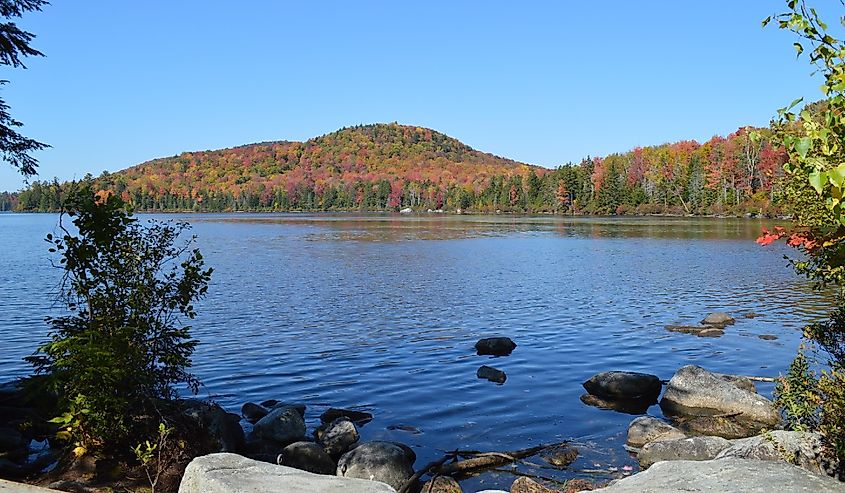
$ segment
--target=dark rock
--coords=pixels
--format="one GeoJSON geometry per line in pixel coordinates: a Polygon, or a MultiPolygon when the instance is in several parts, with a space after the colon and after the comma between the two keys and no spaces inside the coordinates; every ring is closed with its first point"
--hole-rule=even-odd
{"type": "Polygon", "coordinates": [[[240,416],[227,412],[221,407],[214,403],[208,403],[196,400],[184,400],[179,402],[186,408],[183,412],[186,417],[190,418],[201,428],[212,443],[212,448],[219,452],[227,452],[238,453],[243,449],[245,441],[244,431],[240,424],[240,416]]]}
{"type": "Polygon", "coordinates": [[[276,405],[280,403],[281,402],[275,399],[269,399],[260,403],[261,406],[265,408],[270,409],[274,407],[276,405]]]}
{"type": "Polygon", "coordinates": [[[741,314],[743,317],[748,319],[752,319],[764,316],[763,314],[756,313],[752,311],[741,314]]]}
{"type": "Polygon", "coordinates": [[[258,458],[262,456],[272,456],[273,458],[270,462],[276,463],[276,458],[284,447],[275,441],[258,439],[252,439],[246,441],[244,448],[244,455],[257,460],[265,460],[258,458]]]}
{"type": "Polygon", "coordinates": [[[708,330],[714,328],[710,326],[679,325],[672,324],[664,326],[667,331],[697,335],[703,331],[708,330]]]}
{"type": "Polygon", "coordinates": [[[366,412],[346,409],[338,408],[331,408],[321,414],[320,419],[322,423],[329,423],[340,417],[346,417],[354,423],[360,426],[373,420],[373,414],[366,412]]]}
{"type": "Polygon", "coordinates": [[[780,423],[780,415],[769,400],[758,394],[751,392],[721,378],[717,375],[695,365],[687,365],[677,371],[668,384],[661,403],[664,413],[671,415],[699,415],[736,414],[739,419],[756,422],[772,427],[780,423]]]}
{"type": "Polygon", "coordinates": [[[424,483],[421,490],[422,493],[463,493],[462,488],[456,480],[449,476],[436,476],[435,478],[424,483]]]}
{"type": "Polygon", "coordinates": [[[407,432],[413,434],[421,434],[422,430],[414,426],[408,425],[403,425],[389,425],[385,428],[388,430],[395,431],[402,431],[407,432]]]}
{"type": "Polygon", "coordinates": [[[259,405],[250,402],[246,402],[242,407],[241,412],[242,415],[249,423],[254,424],[269,413],[269,411],[263,407],[259,405]]]}
{"type": "Polygon", "coordinates": [[[336,456],[345,453],[354,444],[359,440],[359,435],[355,426],[352,421],[345,417],[340,417],[328,424],[322,426],[314,433],[317,441],[329,455],[336,456]]]}
{"type": "Polygon", "coordinates": [[[17,429],[10,427],[0,427],[0,452],[5,452],[23,450],[27,449],[28,442],[24,437],[17,429]]]}
{"type": "Polygon", "coordinates": [[[311,442],[295,442],[285,447],[280,454],[280,464],[318,474],[331,475],[335,474],[336,469],[336,465],[334,461],[319,444],[311,442]]]}
{"type": "Polygon", "coordinates": [[[757,336],[762,340],[764,340],[771,341],[776,340],[779,338],[777,336],[769,334],[762,334],[757,336]]]}
{"type": "Polygon", "coordinates": [[[554,448],[548,449],[541,454],[541,458],[546,462],[554,466],[561,468],[566,468],[577,459],[579,454],[576,448],[567,445],[563,445],[554,448]]]}
{"type": "Polygon", "coordinates": [[[337,476],[367,479],[384,482],[395,489],[400,489],[404,482],[414,474],[413,465],[409,460],[406,450],[393,443],[387,442],[367,442],[359,445],[343,455],[338,462],[337,471],[337,476]]]}
{"type": "Polygon", "coordinates": [[[505,356],[510,355],[517,346],[509,337],[493,337],[480,340],[474,345],[478,355],[482,355],[505,356]]]}
{"type": "Polygon", "coordinates": [[[289,407],[283,407],[275,409],[256,423],[253,429],[253,434],[254,438],[273,441],[285,445],[302,440],[305,436],[306,428],[305,423],[302,417],[295,408],[289,407]]]}
{"type": "Polygon", "coordinates": [[[708,328],[697,333],[696,336],[701,337],[716,338],[724,336],[724,330],[717,328],[708,328]]]}
{"type": "Polygon", "coordinates": [[[700,323],[707,325],[715,326],[721,328],[735,323],[735,319],[726,313],[722,312],[715,312],[706,316],[700,323]]]}
{"type": "Polygon", "coordinates": [[[486,379],[492,382],[502,384],[506,381],[507,377],[504,371],[498,369],[490,366],[482,365],[477,371],[477,378],[482,379],[486,379]]]}
{"type": "Polygon", "coordinates": [[[651,416],[642,416],[633,420],[630,424],[628,430],[626,443],[631,447],[640,448],[646,444],[654,441],[680,439],[687,437],[682,431],[667,423],[661,420],[651,416]]]}
{"type": "Polygon", "coordinates": [[[659,461],[672,460],[709,460],[714,458],[722,451],[730,446],[730,442],[722,437],[703,436],[680,439],[655,441],[645,444],[637,455],[641,467],[646,468],[659,461]]]}
{"type": "Polygon", "coordinates": [[[597,374],[582,384],[590,394],[607,399],[618,399],[643,400],[655,402],[662,389],[662,383],[656,375],[623,371],[611,371],[597,374]]]}
{"type": "Polygon", "coordinates": [[[611,410],[627,414],[638,415],[646,413],[649,407],[655,403],[651,400],[637,400],[615,399],[606,399],[589,394],[584,394],[579,398],[584,404],[606,410],[611,410]]]}
{"type": "Polygon", "coordinates": [[[271,411],[276,409],[283,408],[291,408],[295,410],[304,418],[306,410],[306,405],[301,403],[294,403],[278,402],[269,408],[271,411]]]}

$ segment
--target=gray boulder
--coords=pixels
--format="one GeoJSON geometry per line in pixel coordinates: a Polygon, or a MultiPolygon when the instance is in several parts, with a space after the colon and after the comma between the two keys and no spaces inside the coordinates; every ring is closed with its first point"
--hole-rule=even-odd
{"type": "Polygon", "coordinates": [[[651,442],[644,445],[638,454],[637,458],[642,468],[646,468],[659,461],[689,460],[698,461],[714,459],[719,453],[730,446],[730,442],[724,438],[712,436],[705,436],[668,440],[664,440],[651,442]]]}
{"type": "Polygon", "coordinates": [[[284,407],[275,409],[256,423],[252,431],[254,439],[267,440],[286,445],[301,440],[305,437],[306,427],[305,423],[302,417],[296,409],[291,407],[284,407]]]}
{"type": "Polygon", "coordinates": [[[776,430],[752,437],[734,440],[729,447],[721,452],[716,458],[725,458],[730,457],[774,461],[785,461],[817,474],[825,474],[825,468],[822,463],[821,455],[822,447],[821,436],[817,433],[776,430]]]}
{"type": "Polygon", "coordinates": [[[482,379],[486,379],[492,382],[502,384],[506,381],[507,377],[504,371],[498,369],[490,366],[482,365],[477,371],[477,378],[482,379]]]}
{"type": "Polygon", "coordinates": [[[780,416],[771,401],[760,395],[742,388],[698,366],[688,365],[679,369],[671,379],[661,401],[661,406],[668,414],[679,415],[724,414],[737,415],[737,420],[747,420],[771,426],[780,424],[780,416]]]}
{"type": "Polygon", "coordinates": [[[348,450],[354,444],[359,440],[359,435],[354,423],[345,417],[340,417],[316,430],[315,437],[327,454],[335,456],[342,454],[348,450]]]}
{"type": "Polygon", "coordinates": [[[505,356],[510,355],[517,346],[509,337],[494,337],[481,339],[474,345],[478,355],[482,355],[505,356]]]}
{"type": "Polygon", "coordinates": [[[321,446],[314,442],[295,442],[285,447],[279,455],[278,460],[279,464],[290,467],[303,470],[317,474],[331,475],[335,475],[336,465],[333,459],[325,452],[321,446]]]}
{"type": "Polygon", "coordinates": [[[242,415],[249,423],[254,424],[269,413],[267,409],[260,405],[248,402],[242,406],[241,413],[242,415]]]}
{"type": "Polygon", "coordinates": [[[843,493],[845,486],[834,479],[815,475],[798,467],[771,462],[733,458],[726,459],[702,461],[667,461],[656,463],[648,470],[620,480],[606,487],[593,490],[604,493],[664,493],[669,492],[702,493],[731,492],[740,493],[770,493],[774,491],[796,493],[843,493]]]}
{"type": "Polygon", "coordinates": [[[628,430],[626,444],[631,447],[640,448],[648,443],[661,440],[670,440],[687,438],[682,431],[667,423],[654,417],[648,416],[642,416],[633,420],[630,424],[628,430]]]}
{"type": "Polygon", "coordinates": [[[661,381],[657,376],[643,373],[620,371],[611,371],[597,374],[582,384],[589,394],[608,399],[615,399],[642,400],[655,402],[662,388],[661,381]]]}
{"type": "Polygon", "coordinates": [[[398,490],[408,478],[414,474],[413,463],[404,449],[396,444],[388,442],[381,442],[375,441],[363,443],[346,453],[339,459],[337,469],[337,476],[376,480],[383,482],[398,490]]]}
{"type": "Polygon", "coordinates": [[[714,326],[721,328],[735,323],[735,319],[726,313],[722,312],[715,312],[707,315],[701,322],[702,324],[714,326]]]}
{"type": "Polygon", "coordinates": [[[317,493],[395,493],[395,490],[386,484],[373,481],[315,474],[293,468],[256,461],[233,454],[213,454],[195,458],[186,468],[179,487],[179,493],[286,492],[317,493]]]}

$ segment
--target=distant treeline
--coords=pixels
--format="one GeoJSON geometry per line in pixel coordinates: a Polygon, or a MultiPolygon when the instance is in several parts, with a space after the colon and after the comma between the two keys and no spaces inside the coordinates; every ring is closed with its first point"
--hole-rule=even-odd
{"type": "MultiPolygon", "coordinates": [[[[156,160],[117,173],[85,178],[99,188],[113,191],[141,211],[320,211],[343,210],[394,211],[409,207],[416,210],[437,209],[485,212],[623,214],[735,214],[748,213],[769,214],[776,213],[784,153],[770,145],[768,129],[742,128],[725,138],[717,136],[702,144],[687,141],[642,148],[601,158],[589,158],[551,170],[530,166],[476,151],[459,142],[430,130],[396,125],[371,125],[343,130],[302,143],[279,142],[250,145],[232,149],[194,153],[156,160]]],[[[33,184],[4,202],[21,211],[56,210],[61,206],[63,188],[73,185],[41,181],[33,184]]]]}

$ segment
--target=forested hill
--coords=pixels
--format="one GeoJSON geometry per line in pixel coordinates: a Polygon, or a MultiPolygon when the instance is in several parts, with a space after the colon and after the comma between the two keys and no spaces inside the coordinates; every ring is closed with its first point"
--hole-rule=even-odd
{"type": "MultiPolygon", "coordinates": [[[[376,124],[347,128],[303,142],[267,142],[214,151],[188,152],[173,157],[156,159],[113,174],[105,173],[93,179],[96,187],[115,191],[138,210],[205,211],[367,210],[434,209],[477,211],[550,212],[577,212],[607,214],[642,213],[775,213],[783,153],[768,143],[768,130],[744,128],[726,137],[717,136],[704,143],[686,141],[641,148],[600,158],[587,158],[577,164],[567,164],[553,170],[528,165],[475,150],[453,138],[429,129],[395,124],[376,124]]],[[[61,204],[61,187],[49,182],[36,182],[16,196],[7,196],[4,205],[19,210],[56,210],[61,204]]]]}

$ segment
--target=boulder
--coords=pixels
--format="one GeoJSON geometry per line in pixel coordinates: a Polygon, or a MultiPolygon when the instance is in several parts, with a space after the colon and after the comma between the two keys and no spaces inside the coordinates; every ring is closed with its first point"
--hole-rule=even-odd
{"type": "Polygon", "coordinates": [[[633,420],[628,427],[627,438],[626,444],[631,447],[640,448],[651,442],[663,440],[670,440],[687,438],[681,430],[659,419],[649,416],[642,416],[633,420]]]}
{"type": "Polygon", "coordinates": [[[715,373],[713,374],[728,382],[733,384],[742,389],[755,393],[757,392],[756,386],[750,378],[744,376],[725,374],[715,373]]]}
{"type": "Polygon", "coordinates": [[[242,406],[241,413],[242,415],[249,423],[254,424],[269,413],[269,411],[260,405],[248,402],[242,406]]]}
{"type": "Polygon", "coordinates": [[[373,420],[373,415],[368,412],[337,408],[330,408],[324,412],[320,416],[321,423],[329,423],[340,417],[345,417],[358,425],[365,424],[373,420]]]}
{"type": "Polygon", "coordinates": [[[421,490],[422,493],[463,493],[462,488],[456,480],[449,476],[438,476],[424,483],[421,490]]]}
{"type": "Polygon", "coordinates": [[[703,436],[679,439],[655,441],[645,444],[636,456],[642,468],[647,468],[656,462],[678,460],[689,460],[698,461],[714,459],[719,453],[730,446],[730,442],[724,438],[713,436],[703,436]]]}
{"type": "Polygon", "coordinates": [[[336,470],[336,464],[326,451],[319,445],[315,443],[302,441],[285,446],[278,458],[279,464],[290,467],[303,470],[317,474],[334,475],[336,470]]]}
{"type": "Polygon", "coordinates": [[[507,377],[504,371],[498,369],[490,366],[482,365],[477,371],[477,378],[482,379],[486,379],[490,381],[495,383],[502,384],[506,381],[507,377]]]}
{"type": "Polygon", "coordinates": [[[612,410],[618,412],[635,415],[641,415],[647,412],[648,408],[655,403],[654,401],[646,400],[606,399],[589,394],[584,394],[579,398],[584,404],[606,410],[612,410]]]}
{"type": "Polygon", "coordinates": [[[289,407],[282,407],[273,410],[267,415],[255,423],[252,434],[255,439],[267,440],[286,445],[303,439],[305,435],[306,429],[305,423],[302,417],[295,408],[289,407]]]}
{"type": "Polygon", "coordinates": [[[722,328],[728,325],[731,325],[735,323],[735,319],[726,313],[722,312],[715,312],[707,315],[700,323],[702,324],[714,326],[722,328]]]}
{"type": "Polygon", "coordinates": [[[819,476],[797,467],[771,462],[734,458],[700,461],[667,461],[656,463],[648,470],[620,480],[606,487],[593,490],[604,493],[658,493],[673,492],[698,493],[731,492],[754,493],[770,493],[774,491],[802,493],[842,493],[845,487],[835,479],[819,476]]]}
{"type": "Polygon", "coordinates": [[[733,440],[728,448],[719,453],[718,458],[734,457],[738,458],[775,461],[785,461],[817,474],[825,474],[825,468],[821,461],[822,442],[821,435],[816,433],[776,430],[760,435],[741,439],[733,440]]]}
{"type": "Polygon", "coordinates": [[[719,436],[728,439],[736,439],[748,437],[756,435],[768,426],[761,423],[748,420],[738,420],[734,417],[714,416],[693,416],[687,417],[679,418],[676,423],[680,429],[689,434],[694,435],[719,436]]]}
{"type": "Polygon", "coordinates": [[[481,339],[474,345],[478,355],[482,355],[505,356],[510,355],[517,346],[509,337],[494,337],[481,339]]]}
{"type": "Polygon", "coordinates": [[[317,441],[329,455],[335,456],[345,453],[355,443],[359,440],[359,435],[355,426],[352,421],[345,417],[339,417],[330,423],[322,426],[315,431],[315,437],[317,441]]]}
{"type": "Polygon", "coordinates": [[[292,403],[282,402],[276,401],[275,404],[269,407],[271,411],[276,409],[283,408],[294,408],[304,419],[306,409],[306,405],[301,403],[292,403]]]}
{"type": "Polygon", "coordinates": [[[398,490],[414,473],[413,462],[409,460],[406,450],[394,443],[374,441],[363,443],[344,454],[338,461],[337,476],[356,478],[370,479],[383,482],[398,490]]]}
{"type": "Polygon", "coordinates": [[[184,406],[183,414],[192,420],[200,427],[211,442],[211,448],[220,452],[239,452],[243,449],[245,442],[244,430],[240,425],[240,416],[227,412],[221,407],[215,403],[211,403],[195,400],[184,400],[179,402],[184,406]]]}
{"type": "Polygon", "coordinates": [[[765,425],[774,426],[780,423],[780,416],[771,401],[760,395],[742,388],[700,367],[688,364],[677,371],[668,384],[660,405],[666,413],[672,415],[697,415],[718,414],[737,415],[736,420],[751,421],[765,425]]]}
{"type": "Polygon", "coordinates": [[[395,493],[394,489],[385,484],[376,481],[320,475],[284,466],[264,463],[233,454],[211,454],[193,459],[184,472],[179,489],[179,493],[213,493],[258,492],[361,493],[395,493]]]}
{"type": "Polygon", "coordinates": [[[510,493],[556,493],[560,490],[550,488],[528,477],[519,477],[511,486],[510,493]]]}
{"type": "Polygon", "coordinates": [[[582,384],[589,394],[608,399],[616,399],[643,400],[655,402],[662,388],[662,383],[657,376],[649,374],[623,371],[611,371],[597,374],[582,384]]]}
{"type": "Polygon", "coordinates": [[[0,452],[18,451],[27,448],[28,442],[20,432],[16,428],[0,426],[0,452]]]}

